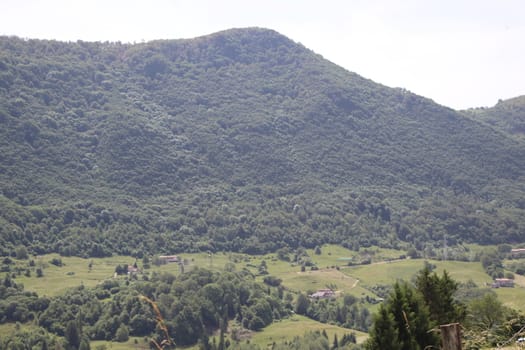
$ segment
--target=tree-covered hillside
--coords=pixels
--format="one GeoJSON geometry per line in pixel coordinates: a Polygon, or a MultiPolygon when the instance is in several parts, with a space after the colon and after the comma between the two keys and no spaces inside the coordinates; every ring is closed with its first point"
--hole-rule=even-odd
{"type": "Polygon", "coordinates": [[[523,144],[461,114],[404,90],[388,88],[340,68],[274,31],[254,28],[230,30],[191,40],[168,40],[137,44],[40,41],[0,37],[0,225],[3,254],[10,254],[15,246],[23,244],[35,253],[56,251],[66,255],[100,255],[207,250],[229,250],[256,253],[288,246],[312,247],[325,242],[338,243],[355,249],[373,244],[385,246],[411,245],[432,255],[445,237],[451,245],[465,241],[487,243],[523,241],[525,226],[525,150],[523,144]]]}
{"type": "Polygon", "coordinates": [[[507,133],[518,139],[524,140],[525,134],[525,96],[521,96],[506,100],[500,100],[493,108],[477,108],[464,111],[465,115],[472,117],[473,119],[482,121],[494,127],[494,128],[507,133]]]}

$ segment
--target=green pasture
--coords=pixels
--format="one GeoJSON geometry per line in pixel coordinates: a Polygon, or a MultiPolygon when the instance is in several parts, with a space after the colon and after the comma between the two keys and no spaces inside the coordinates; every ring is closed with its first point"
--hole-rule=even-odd
{"type": "MultiPolygon", "coordinates": [[[[29,278],[23,275],[17,276],[15,281],[24,285],[25,290],[37,292],[40,296],[53,296],[58,295],[70,288],[80,286],[93,287],[106,279],[113,278],[117,265],[130,265],[135,262],[135,258],[128,256],[115,256],[103,258],[91,258],[87,259],[76,257],[62,257],[57,254],[46,254],[34,259],[35,265],[29,278]],[[54,258],[61,259],[63,266],[55,266],[49,262],[54,258]],[[36,268],[43,268],[43,277],[36,278],[36,268]],[[89,267],[91,262],[91,270],[89,267]]],[[[230,263],[234,265],[237,270],[250,265],[258,266],[263,259],[270,260],[271,256],[254,257],[241,254],[219,253],[215,254],[199,253],[179,255],[188,263],[184,266],[185,272],[197,267],[205,268],[217,271],[224,270],[225,266],[230,263]]],[[[180,271],[178,264],[170,263],[158,266],[150,263],[150,268],[143,271],[146,273],[155,272],[168,272],[178,275],[180,271]]],[[[17,261],[18,266],[27,267],[28,261],[17,261]]],[[[142,260],[137,260],[138,267],[142,268],[142,260]]],[[[258,270],[256,266],[249,269],[254,273],[258,270]]]]}
{"type": "Polygon", "coordinates": [[[121,342],[99,341],[90,341],[90,349],[96,350],[98,346],[99,347],[104,347],[108,350],[122,350],[145,349],[149,349],[149,343],[145,341],[145,337],[132,337],[126,342],[121,342]]]}
{"type": "Polygon", "coordinates": [[[349,262],[357,263],[358,262],[365,258],[369,258],[373,262],[397,259],[406,252],[403,251],[390,249],[386,249],[373,246],[368,248],[362,248],[359,252],[353,251],[338,245],[332,244],[322,245],[320,255],[316,255],[313,249],[306,250],[314,263],[320,268],[324,268],[338,266],[347,266],[349,262]]]}
{"type": "Polygon", "coordinates": [[[516,286],[513,288],[502,288],[494,289],[499,299],[504,305],[517,310],[521,312],[525,312],[525,288],[520,286],[516,286]]]}
{"type": "Polygon", "coordinates": [[[294,271],[286,273],[277,274],[275,275],[283,280],[282,284],[291,291],[312,293],[319,289],[327,288],[329,286],[335,286],[336,291],[352,294],[356,296],[367,295],[372,295],[361,287],[356,279],[347,275],[336,269],[321,269],[323,270],[299,272],[301,271],[294,271]]]}
{"type": "MultiPolygon", "coordinates": [[[[397,280],[403,280],[410,281],[415,274],[424,267],[424,260],[420,259],[405,259],[386,262],[381,262],[365,265],[347,267],[341,270],[346,274],[354,278],[359,279],[364,286],[385,285],[389,285],[393,283],[397,280]]],[[[444,261],[440,261],[428,260],[429,263],[436,265],[436,272],[441,274],[443,270],[446,270],[452,278],[459,282],[466,282],[470,280],[481,286],[491,282],[490,278],[484,271],[480,263],[476,262],[444,261]]]]}
{"type": "Polygon", "coordinates": [[[34,270],[31,277],[27,277],[23,275],[16,277],[16,283],[23,283],[25,290],[37,292],[41,296],[53,296],[58,295],[70,288],[82,285],[89,287],[93,287],[104,280],[113,277],[116,265],[129,264],[133,264],[135,260],[131,257],[117,256],[106,258],[100,258],[86,259],[75,257],[61,257],[56,254],[50,254],[37,257],[35,260],[36,268],[40,267],[43,268],[43,277],[37,278],[34,270]],[[59,257],[64,265],[60,267],[50,264],[51,259],[59,257]],[[91,271],[89,268],[90,261],[92,265],[91,271]]]}
{"type": "MultiPolygon", "coordinates": [[[[326,331],[330,344],[332,342],[336,333],[339,340],[346,334],[355,333],[356,337],[357,343],[362,343],[368,338],[368,334],[363,332],[344,328],[333,325],[325,324],[312,320],[304,316],[298,315],[293,316],[273,323],[258,332],[249,331],[248,333],[242,335],[240,342],[249,342],[258,345],[263,349],[269,348],[274,343],[280,343],[293,340],[293,338],[302,336],[309,332],[322,331],[326,331]]],[[[187,349],[189,350],[197,349],[198,345],[187,349]]],[[[235,342],[227,336],[233,344],[235,342]]],[[[218,335],[215,340],[218,342],[218,335]]]]}
{"type": "Polygon", "coordinates": [[[340,340],[344,334],[355,333],[358,343],[362,343],[368,336],[368,334],[361,332],[332,325],[320,323],[303,316],[295,315],[290,318],[275,322],[263,329],[263,331],[255,332],[252,337],[251,342],[259,345],[264,348],[274,342],[281,343],[287,340],[291,340],[297,336],[302,336],[306,333],[316,331],[321,331],[325,330],[328,336],[330,343],[333,341],[335,333],[340,340]]]}

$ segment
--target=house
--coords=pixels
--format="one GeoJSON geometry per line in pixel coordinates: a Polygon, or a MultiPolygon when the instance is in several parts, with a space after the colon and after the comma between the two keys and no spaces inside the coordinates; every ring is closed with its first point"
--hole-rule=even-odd
{"type": "Polygon", "coordinates": [[[128,265],[127,267],[127,271],[128,275],[135,274],[137,274],[139,271],[140,270],[136,267],[132,265],[128,265]]]}
{"type": "Polygon", "coordinates": [[[492,285],[493,288],[506,287],[514,287],[514,281],[513,279],[503,278],[496,278],[498,279],[494,279],[494,283],[492,285]]]}
{"type": "Polygon", "coordinates": [[[335,293],[333,290],[329,289],[321,289],[317,291],[309,296],[310,298],[317,299],[324,299],[333,298],[335,297],[335,293]]]}
{"type": "Polygon", "coordinates": [[[163,255],[159,256],[159,258],[160,260],[165,262],[168,263],[178,263],[180,260],[178,256],[174,255],[163,255]]]}
{"type": "Polygon", "coordinates": [[[511,249],[511,254],[515,256],[521,256],[525,255],[525,248],[514,248],[516,249],[511,249]]]}

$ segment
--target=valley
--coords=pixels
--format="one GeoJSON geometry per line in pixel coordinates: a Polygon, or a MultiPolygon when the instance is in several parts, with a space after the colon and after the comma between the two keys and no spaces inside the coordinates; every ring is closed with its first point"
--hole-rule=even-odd
{"type": "MultiPolygon", "coordinates": [[[[138,261],[139,273],[135,276],[114,276],[116,265],[131,265],[138,259],[128,256],[119,256],[104,258],[93,258],[61,257],[55,254],[33,257],[35,265],[31,270],[32,277],[28,277],[23,274],[17,275],[15,281],[24,285],[24,290],[37,293],[41,296],[53,297],[63,295],[68,289],[80,287],[93,288],[107,280],[118,281],[117,285],[127,283],[135,283],[153,274],[169,273],[177,276],[199,268],[218,272],[226,270],[249,270],[261,284],[266,276],[273,276],[283,281],[279,284],[296,299],[300,293],[311,294],[320,289],[333,288],[339,301],[347,295],[353,296],[372,313],[376,312],[383,295],[378,288],[391,286],[396,280],[410,281],[426,263],[434,265],[437,272],[448,271],[451,277],[461,284],[472,283],[480,289],[490,289],[491,279],[483,269],[479,261],[466,262],[462,261],[445,261],[418,259],[407,259],[402,251],[372,247],[360,253],[334,245],[320,246],[317,255],[313,249],[305,251],[315,268],[301,271],[301,266],[294,262],[279,259],[276,254],[256,255],[223,252],[214,254],[202,253],[183,253],[178,256],[184,263],[184,273],[176,262],[158,265],[150,264],[145,270],[142,261],[138,261]],[[372,258],[365,264],[348,265],[348,261],[357,260],[364,256],[372,258]],[[36,277],[34,270],[39,266],[43,266],[43,277],[36,277]],[[54,259],[59,259],[63,265],[58,266],[48,263],[54,259]],[[267,272],[261,274],[260,266],[264,260],[267,272]]],[[[345,334],[355,333],[359,344],[367,338],[366,333],[322,323],[300,315],[290,315],[256,332],[248,332],[241,339],[263,347],[274,342],[290,341],[297,336],[302,336],[309,331],[325,331],[331,340],[336,333],[339,339],[345,334]]],[[[525,277],[515,275],[515,288],[500,288],[494,290],[503,304],[515,310],[525,311],[525,277]]],[[[144,339],[131,336],[125,343],[93,341],[91,347],[102,346],[117,349],[142,343],[144,339]]],[[[15,260],[12,271],[26,271],[27,261],[15,260]]],[[[12,332],[15,325],[8,323],[0,326],[0,334],[12,332]]],[[[485,249],[488,247],[470,246],[473,251],[485,249]]],[[[31,322],[17,327],[32,329],[31,322]]],[[[227,333],[228,339],[231,339],[231,333],[227,333]]],[[[155,257],[150,257],[148,261],[153,261],[155,257]]]]}

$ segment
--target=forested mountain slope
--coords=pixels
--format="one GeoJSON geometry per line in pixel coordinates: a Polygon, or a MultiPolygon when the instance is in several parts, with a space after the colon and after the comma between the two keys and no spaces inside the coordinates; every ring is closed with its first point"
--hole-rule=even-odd
{"type": "Polygon", "coordinates": [[[492,126],[497,129],[507,133],[518,139],[523,140],[525,137],[525,96],[520,96],[506,100],[500,100],[494,107],[488,108],[477,108],[464,111],[465,115],[472,117],[473,119],[482,121],[492,126]]]}
{"type": "Polygon", "coordinates": [[[9,254],[13,245],[26,244],[35,254],[50,251],[76,255],[136,254],[188,250],[226,250],[262,252],[285,246],[312,246],[326,242],[340,243],[353,248],[375,244],[394,246],[405,243],[433,254],[446,235],[450,245],[464,241],[487,243],[523,241],[525,223],[525,150],[522,143],[459,113],[404,90],[384,87],[335,65],[274,31],[254,28],[230,30],[195,39],[160,41],[138,44],[39,41],[0,37],[0,225],[3,254],[9,254]]]}

